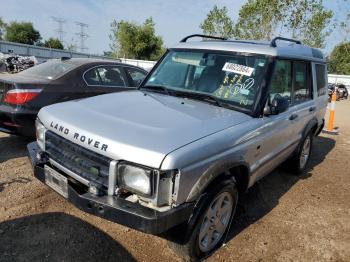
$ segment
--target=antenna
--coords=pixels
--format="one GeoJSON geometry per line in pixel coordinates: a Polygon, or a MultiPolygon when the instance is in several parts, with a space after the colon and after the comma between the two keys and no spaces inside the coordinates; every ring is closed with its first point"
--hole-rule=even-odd
{"type": "Polygon", "coordinates": [[[89,25],[81,22],[76,22],[77,25],[80,26],[80,32],[75,34],[80,37],[80,51],[83,52],[88,49],[85,45],[85,41],[89,36],[90,35],[86,34],[85,29],[88,28],[89,25]]]}
{"type": "Polygon", "coordinates": [[[66,19],[61,18],[52,16],[51,17],[54,21],[58,23],[58,28],[54,31],[58,33],[58,38],[63,45],[63,37],[65,33],[63,30],[63,25],[66,21],[66,19]]]}

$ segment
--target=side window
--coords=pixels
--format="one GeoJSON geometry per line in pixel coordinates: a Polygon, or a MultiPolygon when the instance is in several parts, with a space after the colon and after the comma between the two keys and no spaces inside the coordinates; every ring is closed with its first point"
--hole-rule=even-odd
{"type": "Polygon", "coordinates": [[[88,85],[96,86],[113,87],[126,87],[126,85],[127,81],[126,81],[125,77],[120,68],[113,66],[103,66],[91,69],[85,73],[84,78],[88,85]]]}
{"type": "Polygon", "coordinates": [[[138,87],[141,83],[145,77],[147,75],[144,72],[133,68],[129,68],[127,67],[125,68],[131,79],[133,83],[131,87],[138,87]]]}
{"type": "Polygon", "coordinates": [[[109,87],[125,87],[127,86],[127,82],[120,68],[111,66],[104,66],[106,67],[101,67],[97,68],[97,70],[102,81],[102,86],[109,87]]]}
{"type": "Polygon", "coordinates": [[[270,91],[270,102],[276,97],[281,96],[287,98],[291,104],[292,82],[292,64],[290,61],[284,60],[277,60],[276,63],[274,72],[271,80],[270,91]]]}
{"type": "Polygon", "coordinates": [[[92,68],[94,69],[91,69],[84,74],[84,78],[87,84],[90,85],[101,85],[101,81],[100,77],[96,68],[92,68]]]}
{"type": "Polygon", "coordinates": [[[294,99],[294,103],[297,104],[311,99],[311,85],[309,84],[308,73],[308,67],[306,63],[302,62],[294,62],[294,95],[293,93],[294,99]]]}
{"type": "Polygon", "coordinates": [[[326,67],[325,65],[317,64],[315,66],[316,70],[317,88],[318,96],[321,96],[326,94],[327,87],[326,78],[326,67]]]}

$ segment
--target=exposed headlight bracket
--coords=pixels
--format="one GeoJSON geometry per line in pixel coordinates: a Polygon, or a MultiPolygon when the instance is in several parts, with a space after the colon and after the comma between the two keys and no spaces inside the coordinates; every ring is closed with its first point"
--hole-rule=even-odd
{"type": "Polygon", "coordinates": [[[117,181],[117,168],[118,162],[114,160],[110,162],[109,171],[108,191],[108,193],[109,197],[110,196],[114,195],[115,190],[117,181]]]}

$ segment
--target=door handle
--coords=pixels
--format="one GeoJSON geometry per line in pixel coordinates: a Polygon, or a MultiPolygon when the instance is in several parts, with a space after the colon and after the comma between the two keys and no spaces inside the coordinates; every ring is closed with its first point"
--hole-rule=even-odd
{"type": "Polygon", "coordinates": [[[293,120],[297,118],[299,116],[296,114],[292,114],[289,118],[289,120],[293,120]]]}
{"type": "Polygon", "coordinates": [[[314,112],[316,109],[316,107],[312,106],[314,107],[310,107],[309,110],[309,112],[314,112]]]}

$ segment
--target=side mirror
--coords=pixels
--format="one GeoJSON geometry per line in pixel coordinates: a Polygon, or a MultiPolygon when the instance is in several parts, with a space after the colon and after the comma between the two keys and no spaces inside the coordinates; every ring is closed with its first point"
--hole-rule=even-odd
{"type": "Polygon", "coordinates": [[[281,97],[275,97],[272,101],[270,107],[270,114],[275,115],[282,113],[288,110],[289,106],[289,101],[287,98],[281,97]]]}

